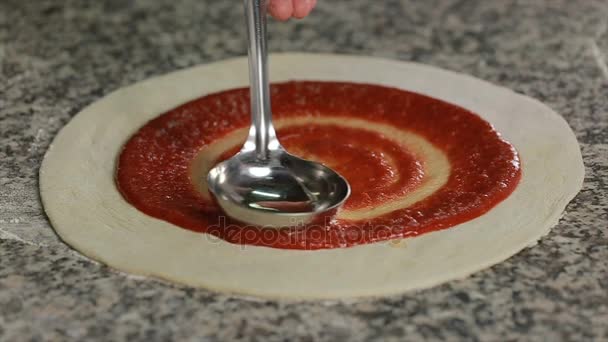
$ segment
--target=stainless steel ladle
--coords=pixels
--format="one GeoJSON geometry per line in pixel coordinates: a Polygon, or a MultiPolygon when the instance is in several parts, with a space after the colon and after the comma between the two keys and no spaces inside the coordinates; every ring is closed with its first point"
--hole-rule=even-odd
{"type": "Polygon", "coordinates": [[[289,227],[316,222],[332,215],[350,194],[349,184],[342,176],[322,164],[302,159],[292,155],[285,151],[278,141],[272,121],[267,71],[266,18],[267,0],[244,0],[247,22],[249,45],[248,49],[250,80],[251,111],[252,123],[247,140],[239,153],[211,169],[207,177],[208,187],[225,213],[238,221],[259,226],[274,227],[289,227]]]}

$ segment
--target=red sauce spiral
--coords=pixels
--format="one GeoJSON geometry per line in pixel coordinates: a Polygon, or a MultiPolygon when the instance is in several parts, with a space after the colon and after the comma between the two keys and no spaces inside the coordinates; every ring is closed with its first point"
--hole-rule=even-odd
{"type": "MultiPolygon", "coordinates": [[[[424,95],[376,85],[330,82],[297,82],[271,85],[274,118],[277,122],[279,138],[289,152],[325,163],[343,175],[351,184],[352,194],[336,218],[322,225],[289,229],[274,229],[245,226],[224,217],[209,195],[198,190],[195,183],[205,176],[192,174],[193,164],[206,149],[238,130],[245,130],[250,120],[248,89],[235,89],[205,96],[180,106],[150,121],[135,133],[125,145],[119,157],[116,175],[117,186],[125,199],[144,213],[193,231],[210,234],[230,242],[287,249],[316,249],[344,247],[385,240],[414,236],[436,230],[448,228],[482,215],[511,194],[522,175],[517,152],[484,119],[462,108],[424,95]],[[387,204],[396,203],[426,188],[434,189],[421,199],[405,206],[391,209],[387,204]],[[432,170],[433,164],[425,153],[430,148],[447,160],[442,170],[432,170]],[[402,138],[407,135],[412,136],[430,147],[424,148],[404,143],[402,138]],[[441,183],[429,175],[446,174],[441,183]],[[381,214],[361,219],[375,210],[380,210],[381,214]]],[[[215,162],[228,157],[238,150],[238,144],[226,147],[215,162]]]]}

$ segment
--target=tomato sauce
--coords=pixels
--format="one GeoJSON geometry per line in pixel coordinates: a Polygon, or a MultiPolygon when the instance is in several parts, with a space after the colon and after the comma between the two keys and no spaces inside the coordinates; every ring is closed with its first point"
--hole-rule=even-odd
{"type": "MultiPolygon", "coordinates": [[[[125,199],[145,214],[193,231],[212,235],[233,243],[288,249],[322,249],[343,247],[414,236],[451,227],[482,215],[506,198],[515,190],[521,176],[521,167],[516,150],[498,134],[490,124],[466,109],[420,94],[377,85],[333,82],[298,81],[271,85],[271,94],[274,118],[279,121],[305,116],[311,118],[310,124],[278,128],[277,135],[287,150],[302,157],[323,162],[343,175],[351,185],[352,193],[342,210],[366,210],[405,196],[424,184],[425,158],[397,143],[389,136],[365,129],[337,124],[315,125],[315,118],[336,117],[347,121],[355,119],[384,124],[418,135],[443,152],[449,160],[450,172],[445,184],[418,202],[382,215],[355,221],[337,218],[314,226],[277,229],[247,226],[225,217],[210,197],[197,191],[190,169],[201,150],[235,130],[249,126],[250,117],[248,88],[235,89],[204,96],[175,108],[150,121],[135,133],[125,145],[119,157],[116,175],[117,186],[125,199]]],[[[217,161],[229,157],[239,149],[229,147],[217,161]]]]}

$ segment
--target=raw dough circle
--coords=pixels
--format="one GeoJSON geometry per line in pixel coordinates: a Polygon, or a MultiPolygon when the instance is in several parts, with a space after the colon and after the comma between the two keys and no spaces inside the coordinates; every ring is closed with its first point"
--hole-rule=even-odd
{"type": "Polygon", "coordinates": [[[522,177],[519,185],[509,197],[484,215],[448,230],[443,230],[404,240],[362,245],[349,248],[306,251],[235,245],[209,235],[176,228],[169,223],[145,215],[126,202],[117,190],[114,181],[116,158],[127,138],[150,119],[180,104],[206,94],[247,85],[247,61],[243,57],[191,68],[147,80],[119,90],[84,109],[58,134],[46,155],[40,171],[41,198],[51,223],[63,240],[86,255],[121,270],[226,292],[277,298],[335,298],[384,295],[433,286],[449,280],[461,278],[502,261],[534,243],[556,224],[565,206],[581,188],[584,172],[581,154],[575,136],[562,118],[540,102],[472,77],[419,64],[364,57],[315,54],[279,54],[271,56],[271,77],[273,81],[300,79],[372,83],[414,91],[450,102],[475,112],[491,123],[519,152],[522,164],[522,177]]]}

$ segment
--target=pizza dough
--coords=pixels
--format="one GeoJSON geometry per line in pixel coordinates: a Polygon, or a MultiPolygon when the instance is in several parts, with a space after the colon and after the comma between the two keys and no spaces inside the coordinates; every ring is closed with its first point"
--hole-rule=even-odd
{"type": "Polygon", "coordinates": [[[180,104],[205,94],[247,85],[247,61],[243,57],[188,69],[151,79],[117,91],[84,109],[59,133],[45,157],[40,173],[41,197],[50,221],[62,239],[87,256],[124,271],[161,278],[220,291],[276,298],[334,298],[383,295],[432,286],[453,279],[458,279],[495,264],[533,244],[556,224],[565,206],[581,188],[584,172],[580,151],[573,133],[561,117],[537,101],[468,76],[417,64],[362,57],[308,54],[271,55],[271,77],[274,82],[296,79],[349,81],[385,85],[418,92],[456,104],[477,113],[492,124],[519,152],[523,168],[520,184],[510,196],[487,213],[452,229],[434,232],[397,242],[391,241],[345,248],[312,251],[288,250],[230,244],[208,234],[198,234],[145,215],[126,202],[115,187],[114,177],[117,156],[130,135],[152,118],[180,104]]]}

